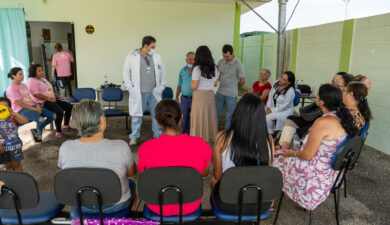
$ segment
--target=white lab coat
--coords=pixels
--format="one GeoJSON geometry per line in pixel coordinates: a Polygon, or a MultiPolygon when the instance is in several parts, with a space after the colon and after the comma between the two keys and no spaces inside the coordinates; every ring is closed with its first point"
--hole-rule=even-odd
{"type": "MultiPolygon", "coordinates": [[[[135,50],[137,51],[130,52],[126,58],[124,64],[123,79],[125,83],[126,88],[129,93],[129,114],[132,116],[143,116],[142,103],[140,83],[140,55],[139,50],[135,50]]],[[[157,101],[161,101],[162,97],[162,93],[165,88],[166,82],[166,78],[165,67],[163,63],[160,55],[156,53],[153,56],[153,60],[155,68],[156,86],[153,90],[153,94],[157,101]]]]}
{"type": "Polygon", "coordinates": [[[294,111],[294,105],[293,101],[295,97],[295,91],[292,87],[288,89],[285,95],[282,95],[284,94],[279,95],[276,101],[276,106],[274,103],[273,96],[276,91],[274,87],[270,90],[269,97],[267,104],[267,107],[271,109],[272,113],[271,113],[266,116],[267,122],[268,131],[272,134],[274,130],[282,130],[285,122],[288,116],[293,115],[294,111]],[[276,125],[272,122],[276,119],[276,125]]]}

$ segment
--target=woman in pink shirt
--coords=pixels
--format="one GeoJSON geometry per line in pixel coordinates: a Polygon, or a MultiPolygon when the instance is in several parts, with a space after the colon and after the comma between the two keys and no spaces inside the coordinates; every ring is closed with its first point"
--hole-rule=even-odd
{"type": "Polygon", "coordinates": [[[56,43],[55,48],[57,52],[53,55],[52,60],[52,78],[54,78],[55,70],[57,73],[57,75],[60,79],[64,87],[68,89],[68,93],[70,97],[73,97],[71,83],[71,74],[72,76],[71,67],[71,62],[74,62],[74,57],[68,52],[63,51],[62,45],[60,43],[56,43]]]}
{"type": "Polygon", "coordinates": [[[6,92],[7,97],[11,100],[12,110],[26,117],[30,121],[36,121],[36,129],[32,129],[31,131],[35,142],[42,142],[42,132],[45,126],[52,122],[54,119],[54,113],[46,109],[37,106],[36,102],[32,100],[28,87],[21,82],[24,80],[24,75],[22,69],[18,67],[13,67],[8,74],[8,77],[13,80],[6,92]]]}
{"type": "Polygon", "coordinates": [[[34,64],[30,66],[29,73],[29,78],[27,82],[28,87],[32,98],[35,102],[42,104],[44,108],[50,110],[56,114],[55,126],[56,124],[56,137],[63,137],[62,126],[62,122],[64,118],[64,130],[67,131],[71,130],[69,123],[71,115],[72,109],[72,105],[67,102],[59,100],[59,96],[55,93],[52,86],[49,81],[43,78],[43,73],[42,66],[38,64],[34,64]],[[64,116],[64,110],[65,112],[65,119],[64,116]]]}
{"type": "MultiPolygon", "coordinates": [[[[156,119],[161,128],[163,133],[159,138],[150,140],[144,143],[138,150],[139,159],[138,164],[139,173],[146,169],[157,167],[170,167],[174,166],[185,167],[190,167],[196,169],[203,176],[207,176],[212,155],[212,151],[209,145],[200,137],[190,136],[181,133],[180,124],[182,119],[182,115],[180,107],[176,101],[172,100],[161,100],[156,107],[156,119]]],[[[194,212],[200,206],[202,199],[200,199],[193,203],[183,204],[183,216],[194,212]]],[[[179,205],[167,205],[163,206],[163,210],[164,216],[179,215],[179,205]]],[[[147,205],[149,209],[155,213],[159,214],[159,205],[147,205]]]]}

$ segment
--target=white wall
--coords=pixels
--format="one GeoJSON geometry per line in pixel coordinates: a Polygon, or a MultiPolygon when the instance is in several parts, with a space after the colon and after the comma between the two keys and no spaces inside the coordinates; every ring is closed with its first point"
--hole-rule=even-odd
{"type": "Polygon", "coordinates": [[[195,50],[200,45],[208,45],[211,49],[216,62],[221,58],[221,49],[224,44],[232,44],[233,36],[234,12],[235,7],[234,2],[222,3],[163,1],[124,0],[70,0],[66,1],[18,0],[1,0],[0,7],[24,7],[27,21],[74,22],[75,30],[75,39],[77,59],[78,83],[79,87],[97,87],[104,82],[104,75],[108,75],[111,82],[118,83],[122,82],[123,63],[126,56],[129,52],[141,46],[142,36],[151,35],[157,39],[157,50],[162,56],[167,68],[167,77],[168,85],[176,90],[178,72],[185,64],[185,54],[190,50],[195,50]],[[85,32],[85,28],[88,24],[95,26],[95,34],[89,35],[85,32]]]}
{"type": "MultiPolygon", "coordinates": [[[[33,60],[32,58],[33,63],[43,64],[42,52],[41,41],[43,40],[42,33],[42,29],[49,29],[51,33],[51,40],[53,44],[58,41],[65,41],[66,44],[67,42],[67,34],[72,32],[71,25],[70,23],[56,22],[29,22],[30,25],[31,35],[32,52],[33,60]]],[[[49,59],[52,55],[46,55],[49,59]]]]}

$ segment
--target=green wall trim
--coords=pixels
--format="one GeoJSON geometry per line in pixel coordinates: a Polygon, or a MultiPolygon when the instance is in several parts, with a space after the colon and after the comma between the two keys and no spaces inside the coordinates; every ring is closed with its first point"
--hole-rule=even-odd
{"type": "Polygon", "coordinates": [[[237,3],[236,2],[235,9],[234,26],[234,30],[233,47],[233,51],[238,53],[239,52],[240,42],[239,44],[240,36],[240,26],[241,8],[241,4],[237,3]]]}
{"type": "Polygon", "coordinates": [[[263,67],[263,63],[264,59],[263,61],[264,53],[264,35],[265,34],[261,35],[261,39],[260,50],[260,54],[259,73],[260,73],[263,67]]]}
{"type": "Polygon", "coordinates": [[[340,59],[339,70],[340,71],[349,72],[349,68],[351,55],[352,43],[354,24],[354,20],[352,19],[350,20],[345,20],[343,26],[342,42],[340,59]]]}
{"type": "Polygon", "coordinates": [[[295,73],[296,73],[297,57],[298,43],[298,39],[299,29],[294,29],[293,31],[292,44],[291,63],[290,70],[295,73]]]}
{"type": "Polygon", "coordinates": [[[245,38],[241,38],[242,41],[241,46],[241,60],[240,58],[242,64],[244,61],[244,46],[245,38]]]}

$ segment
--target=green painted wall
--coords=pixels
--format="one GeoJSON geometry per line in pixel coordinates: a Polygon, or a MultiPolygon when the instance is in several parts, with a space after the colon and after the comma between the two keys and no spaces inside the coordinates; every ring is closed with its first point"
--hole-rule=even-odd
{"type": "Polygon", "coordinates": [[[354,28],[354,20],[346,20],[343,25],[342,42],[341,52],[340,61],[339,71],[349,72],[350,61],[351,55],[352,43],[354,28]]]}

